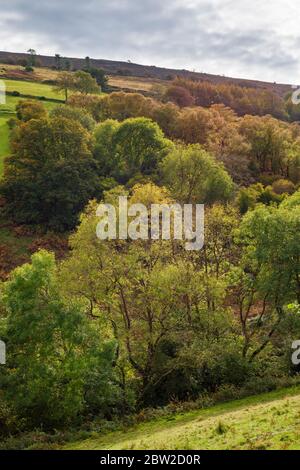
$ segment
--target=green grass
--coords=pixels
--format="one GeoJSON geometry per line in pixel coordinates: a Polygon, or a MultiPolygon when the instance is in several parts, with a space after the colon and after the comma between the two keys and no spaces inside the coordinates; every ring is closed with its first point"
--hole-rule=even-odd
{"type": "MultiPolygon", "coordinates": [[[[5,157],[9,154],[9,129],[7,123],[8,120],[15,115],[15,109],[18,102],[27,98],[17,97],[6,95],[6,105],[0,105],[0,178],[3,170],[3,161],[5,157]]],[[[40,96],[38,92],[43,90],[39,86],[46,87],[50,89],[52,88],[46,85],[42,85],[38,83],[30,83],[30,86],[35,84],[35,88],[30,88],[30,94],[36,96],[40,96]]],[[[40,102],[49,110],[58,105],[57,103],[44,100],[40,102]]],[[[22,84],[27,84],[23,86],[26,87],[29,82],[24,82],[11,80],[22,90],[22,84]]],[[[47,97],[52,98],[48,94],[47,97]]],[[[25,94],[25,87],[23,91],[25,94]]]]}
{"type": "Polygon", "coordinates": [[[222,404],[210,408],[155,420],[121,431],[116,432],[67,445],[66,449],[77,449],[108,450],[112,449],[129,450],[133,449],[154,450],[197,449],[201,450],[250,449],[300,449],[300,386],[292,388],[222,404]]]}
{"type": "Polygon", "coordinates": [[[64,94],[53,90],[53,86],[37,82],[33,82],[20,80],[13,80],[5,79],[4,81],[6,85],[6,90],[11,92],[16,91],[24,95],[30,95],[39,97],[43,97],[51,99],[59,99],[64,100],[64,94]]]}

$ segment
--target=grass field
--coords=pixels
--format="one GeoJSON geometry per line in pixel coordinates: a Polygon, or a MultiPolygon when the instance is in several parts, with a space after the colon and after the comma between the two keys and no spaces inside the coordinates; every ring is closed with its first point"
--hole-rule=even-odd
{"type": "Polygon", "coordinates": [[[153,90],[153,87],[157,86],[162,87],[166,87],[166,83],[164,81],[155,79],[146,78],[138,77],[140,78],[135,77],[117,76],[109,76],[109,82],[108,80],[109,85],[120,88],[138,91],[146,91],[148,92],[153,90]]]}
{"type": "Polygon", "coordinates": [[[14,116],[16,103],[19,101],[13,97],[7,97],[7,101],[5,105],[0,105],[0,175],[2,175],[3,167],[3,160],[5,156],[9,154],[9,130],[7,122],[10,118],[14,116]]]}
{"type": "Polygon", "coordinates": [[[23,66],[17,65],[0,64],[0,76],[4,74],[7,78],[11,77],[17,79],[17,78],[24,79],[32,79],[32,81],[39,81],[41,82],[45,80],[55,80],[59,72],[58,71],[43,67],[35,67],[33,72],[26,72],[23,66]]]}
{"type": "MultiPolygon", "coordinates": [[[[8,120],[15,115],[15,109],[18,102],[25,98],[18,97],[6,96],[6,105],[0,105],[0,176],[2,175],[3,165],[3,160],[9,153],[9,129],[7,123],[8,120]]],[[[11,82],[12,82],[14,86],[13,89],[18,91],[21,93],[27,94],[26,90],[30,90],[30,94],[37,96],[40,96],[38,92],[43,91],[48,93],[47,97],[51,98],[50,93],[51,87],[42,84],[11,80],[13,81],[9,81],[4,80],[8,83],[8,90],[11,82]],[[47,87],[45,88],[39,88],[41,87],[47,87]]],[[[57,103],[45,100],[46,101],[42,101],[43,105],[49,110],[58,104],[57,103]]],[[[53,92],[52,95],[53,98],[53,92]]]]}
{"type": "Polygon", "coordinates": [[[217,450],[234,449],[300,449],[300,387],[292,388],[222,404],[210,408],[151,421],[123,431],[116,432],[67,445],[66,449],[80,449],[107,450],[112,449],[129,450],[133,449],[152,450],[198,449],[202,450],[209,449],[217,450]]]}
{"type": "Polygon", "coordinates": [[[9,80],[5,79],[4,81],[6,86],[7,91],[16,91],[24,95],[30,95],[39,97],[43,97],[51,99],[59,99],[64,100],[64,94],[60,93],[55,90],[53,90],[53,86],[37,82],[26,81],[18,80],[9,80]]]}

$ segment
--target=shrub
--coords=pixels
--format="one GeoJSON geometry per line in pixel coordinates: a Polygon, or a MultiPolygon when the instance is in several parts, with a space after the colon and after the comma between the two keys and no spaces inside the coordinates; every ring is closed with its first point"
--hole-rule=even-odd
{"type": "Polygon", "coordinates": [[[296,189],[294,183],[288,180],[284,179],[278,179],[280,180],[276,180],[272,185],[273,191],[277,194],[279,195],[284,194],[292,194],[295,190],[296,189]]]}

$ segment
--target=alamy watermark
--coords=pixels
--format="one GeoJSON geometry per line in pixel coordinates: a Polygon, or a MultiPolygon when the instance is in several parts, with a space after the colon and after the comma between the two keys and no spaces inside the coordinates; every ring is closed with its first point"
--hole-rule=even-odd
{"type": "Polygon", "coordinates": [[[0,365],[5,365],[6,363],[6,344],[2,341],[0,339],[0,365]]]}
{"type": "Polygon", "coordinates": [[[293,365],[297,365],[296,366],[300,364],[300,340],[295,340],[292,344],[292,348],[294,351],[292,355],[292,361],[293,365]]]}
{"type": "Polygon", "coordinates": [[[293,104],[298,105],[300,102],[300,87],[296,85],[294,85],[291,87],[295,90],[294,91],[291,96],[291,100],[293,104]]]}
{"type": "Polygon", "coordinates": [[[6,104],[6,86],[4,81],[2,80],[0,80],[0,105],[5,104],[6,104]]]}
{"type": "Polygon", "coordinates": [[[145,205],[140,203],[136,203],[128,205],[128,200],[127,196],[119,196],[118,208],[111,204],[100,204],[97,209],[96,214],[100,219],[96,229],[97,237],[102,240],[113,240],[117,239],[124,240],[128,239],[135,240],[168,240],[172,239],[177,240],[185,240],[185,250],[200,250],[204,244],[204,204],[184,204],[182,207],[179,203],[169,204],[152,204],[149,211],[145,205]]]}

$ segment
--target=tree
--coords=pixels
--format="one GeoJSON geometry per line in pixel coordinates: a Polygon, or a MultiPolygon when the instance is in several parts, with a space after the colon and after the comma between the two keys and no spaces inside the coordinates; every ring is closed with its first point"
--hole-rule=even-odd
{"type": "Polygon", "coordinates": [[[89,71],[91,66],[91,64],[90,57],[88,56],[86,57],[85,58],[85,66],[87,71],[89,71]]]}
{"type": "Polygon", "coordinates": [[[92,132],[94,129],[96,123],[90,114],[85,110],[80,108],[68,106],[67,104],[65,105],[60,105],[53,108],[50,112],[50,117],[55,118],[62,117],[67,119],[71,119],[80,123],[82,127],[86,129],[87,131],[92,132]]]}
{"type": "Polygon", "coordinates": [[[180,107],[189,107],[193,105],[194,104],[194,100],[192,96],[189,91],[185,88],[178,86],[173,85],[168,88],[164,96],[164,100],[170,101],[174,103],[180,107]]]}
{"type": "Polygon", "coordinates": [[[29,56],[27,65],[30,67],[34,67],[36,64],[36,51],[32,48],[28,50],[29,56]]]}
{"type": "Polygon", "coordinates": [[[95,131],[95,138],[94,157],[97,161],[101,170],[102,174],[107,177],[112,175],[119,176],[119,170],[118,172],[119,162],[119,157],[117,153],[115,148],[114,137],[116,132],[121,124],[115,120],[109,119],[97,125],[95,131]]]}
{"type": "Polygon", "coordinates": [[[133,118],[123,121],[120,125],[117,121],[110,120],[100,124],[96,129],[95,135],[96,139],[95,154],[95,158],[102,163],[106,171],[118,181],[122,183],[126,182],[131,178],[140,173],[147,175],[155,174],[159,164],[168,151],[172,146],[171,142],[166,139],[158,125],[149,119],[145,118],[133,118]]]}
{"type": "Polygon", "coordinates": [[[207,141],[210,129],[210,114],[208,110],[204,108],[198,107],[191,108],[193,109],[187,108],[182,110],[179,114],[176,123],[174,136],[177,138],[188,144],[192,144],[197,143],[203,144],[207,141]]]}
{"type": "Polygon", "coordinates": [[[280,119],[286,119],[287,115],[286,113],[283,99],[271,90],[255,88],[251,87],[239,86],[232,83],[220,83],[216,84],[209,82],[192,80],[182,77],[177,77],[173,82],[173,86],[185,88],[194,99],[197,106],[209,107],[215,104],[222,104],[232,109],[240,116],[250,114],[263,116],[269,114],[280,119]]]}
{"type": "Polygon", "coordinates": [[[24,418],[35,426],[45,425],[58,426],[70,421],[88,409],[87,396],[90,392],[89,388],[93,381],[97,383],[97,393],[101,396],[102,406],[97,412],[105,412],[108,405],[112,402],[113,386],[109,384],[112,377],[112,359],[115,345],[100,340],[100,331],[88,322],[81,305],[73,301],[66,302],[60,295],[54,256],[46,251],[33,254],[31,264],[25,264],[13,272],[10,280],[5,283],[3,291],[3,304],[7,311],[7,343],[10,351],[6,384],[4,391],[9,403],[13,406],[20,418],[24,418]]]}
{"type": "Polygon", "coordinates": [[[223,162],[226,169],[236,183],[240,185],[242,184],[247,185],[255,180],[254,179],[249,167],[250,165],[250,146],[245,137],[240,134],[240,120],[234,112],[229,108],[220,104],[211,106],[209,110],[208,130],[204,144],[205,149],[216,157],[217,160],[223,162]]]}
{"type": "MultiPolygon", "coordinates": [[[[96,216],[96,204],[92,201],[81,218],[81,223],[76,233],[71,237],[72,255],[62,266],[61,281],[67,296],[75,296],[84,299],[89,306],[91,318],[101,317],[118,343],[116,362],[120,382],[125,397],[129,395],[129,390],[135,391],[139,406],[156,403],[164,404],[172,397],[186,397],[202,389],[204,380],[198,370],[205,370],[205,360],[210,354],[203,351],[213,340],[214,346],[221,348],[220,339],[223,345],[231,326],[229,315],[220,307],[224,296],[223,281],[212,280],[210,284],[205,282],[206,276],[204,269],[193,259],[188,257],[180,247],[170,241],[143,241],[97,240],[95,236],[96,227],[99,220],[96,216]],[[190,346],[200,345],[196,356],[187,355],[186,344],[190,346]],[[208,296],[214,309],[208,307],[208,296]]],[[[166,190],[149,183],[145,185],[138,185],[133,188],[129,204],[141,201],[148,207],[153,203],[170,203],[170,196],[166,190]]],[[[118,194],[124,194],[124,188],[115,188],[112,192],[105,193],[104,202],[114,204],[118,194]]]]}
{"type": "Polygon", "coordinates": [[[63,62],[64,65],[63,66],[64,70],[69,71],[71,70],[72,65],[70,60],[66,58],[65,58],[63,62]]]}
{"type": "Polygon", "coordinates": [[[65,101],[68,101],[68,95],[69,91],[74,89],[75,85],[75,78],[73,73],[69,72],[61,72],[58,76],[56,80],[55,89],[55,91],[60,91],[65,93],[65,101]]]}
{"type": "Polygon", "coordinates": [[[62,59],[60,54],[55,54],[55,66],[57,70],[61,70],[62,66],[62,59]]]}
{"type": "Polygon", "coordinates": [[[292,194],[295,190],[296,189],[294,184],[290,181],[285,179],[281,179],[274,181],[274,183],[272,185],[273,191],[277,194],[292,194]]]}
{"type": "Polygon", "coordinates": [[[291,158],[295,156],[292,151],[293,146],[292,141],[292,135],[291,130],[287,124],[279,121],[269,116],[260,117],[254,116],[246,116],[241,120],[240,127],[240,131],[250,145],[250,149],[251,163],[254,173],[261,172],[270,172],[276,175],[281,175],[285,177],[289,177],[289,168],[291,165],[291,158]]]}
{"type": "Polygon", "coordinates": [[[60,117],[47,119],[33,119],[23,124],[16,129],[12,143],[12,154],[6,161],[1,191],[7,201],[6,210],[18,223],[41,224],[59,230],[65,230],[74,227],[78,220],[78,215],[90,198],[97,196],[100,192],[97,164],[92,157],[92,139],[89,133],[77,122],[72,119],[60,117]]]}
{"type": "Polygon", "coordinates": [[[166,139],[158,125],[149,119],[145,118],[126,119],[116,131],[113,140],[119,160],[121,166],[120,171],[122,177],[128,178],[139,172],[146,174],[154,173],[163,158],[172,146],[171,142],[166,139]]]}
{"type": "Polygon", "coordinates": [[[165,157],[161,165],[162,178],[164,183],[170,188],[172,196],[177,200],[183,203],[206,203],[211,204],[217,201],[228,201],[232,197],[234,186],[230,177],[220,163],[216,162],[214,158],[199,146],[195,144],[187,146],[179,145],[165,157]]]}
{"type": "Polygon", "coordinates": [[[22,100],[17,104],[16,108],[16,112],[17,118],[21,121],[26,122],[32,119],[39,119],[46,118],[47,114],[47,112],[43,104],[35,100],[22,100]]]}
{"type": "Polygon", "coordinates": [[[282,200],[284,196],[281,195],[275,191],[272,186],[264,187],[261,183],[253,184],[246,188],[242,188],[239,193],[236,200],[238,204],[241,214],[245,214],[249,209],[253,209],[257,203],[262,203],[268,205],[279,204],[282,200]]]}
{"type": "Polygon", "coordinates": [[[101,90],[97,82],[89,73],[82,71],[78,71],[74,73],[74,84],[73,86],[74,90],[84,94],[99,94],[101,90]]]}
{"type": "Polygon", "coordinates": [[[108,78],[103,69],[95,68],[94,67],[92,68],[90,67],[86,69],[95,80],[100,87],[103,92],[109,91],[108,90],[108,78]]]}
{"type": "Polygon", "coordinates": [[[260,205],[245,215],[240,228],[238,240],[242,244],[244,251],[241,267],[240,281],[236,282],[235,295],[239,304],[239,314],[244,340],[244,354],[252,361],[267,348],[285,316],[289,304],[300,302],[300,260],[299,245],[300,207],[296,197],[292,196],[290,205],[289,198],[277,207],[273,206],[267,207],[260,205]],[[255,308],[255,319],[253,312],[255,308]]]}
{"type": "Polygon", "coordinates": [[[147,116],[151,117],[155,122],[157,122],[160,127],[168,138],[174,138],[178,120],[180,112],[178,107],[172,103],[160,104],[156,103],[156,105],[152,100],[152,106],[145,107],[145,113],[148,112],[147,116]]]}

